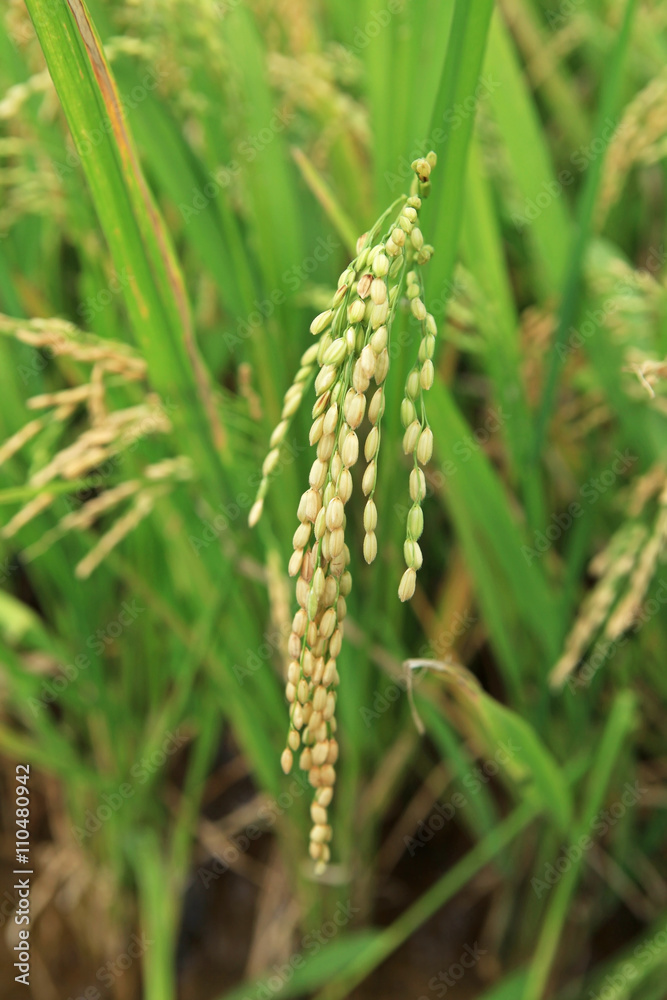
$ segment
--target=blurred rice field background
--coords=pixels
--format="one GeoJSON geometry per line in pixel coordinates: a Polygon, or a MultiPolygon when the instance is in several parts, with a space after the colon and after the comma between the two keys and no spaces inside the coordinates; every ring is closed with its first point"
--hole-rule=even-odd
{"type": "Polygon", "coordinates": [[[6,0],[0,24],[0,796],[0,972],[5,1000],[193,1000],[369,997],[476,1000],[657,1000],[667,998],[667,568],[667,312],[665,230],[667,127],[667,7],[656,0],[363,0],[359,5],[332,0],[6,0]],[[286,650],[296,601],[286,567],[314,452],[308,443],[312,394],[294,418],[257,527],[247,526],[268,445],[316,315],[326,309],[361,235],[411,186],[413,159],[438,154],[419,224],[434,256],[423,268],[426,302],[438,325],[434,383],[427,402],[435,455],[426,470],[422,567],[411,603],[397,599],[410,494],[399,413],[405,380],[418,349],[406,299],[397,309],[376,495],[378,556],[371,567],[361,557],[363,505],[357,483],[346,513],[353,582],[338,669],[338,758],[330,864],[320,876],[308,854],[310,786],[302,770],[284,776],[286,650]],[[18,981],[17,794],[30,801],[30,986],[18,981]]]}

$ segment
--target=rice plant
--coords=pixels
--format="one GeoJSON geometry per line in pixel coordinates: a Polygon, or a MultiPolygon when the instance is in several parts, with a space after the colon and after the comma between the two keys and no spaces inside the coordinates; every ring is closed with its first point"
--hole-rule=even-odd
{"type": "Polygon", "coordinates": [[[0,677],[2,996],[57,1000],[409,996],[494,1000],[662,1000],[667,962],[665,739],[665,540],[667,536],[665,198],[667,24],[661,4],[631,0],[449,0],[356,5],[191,0],[7,0],[0,24],[0,677]]]}

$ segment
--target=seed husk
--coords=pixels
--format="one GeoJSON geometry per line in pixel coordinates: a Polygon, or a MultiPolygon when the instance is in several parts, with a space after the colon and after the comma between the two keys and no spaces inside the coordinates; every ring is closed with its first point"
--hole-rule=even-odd
{"type": "Polygon", "coordinates": [[[414,568],[409,568],[405,570],[400,582],[398,592],[399,599],[403,602],[411,599],[414,594],[416,582],[416,572],[414,568]]]}

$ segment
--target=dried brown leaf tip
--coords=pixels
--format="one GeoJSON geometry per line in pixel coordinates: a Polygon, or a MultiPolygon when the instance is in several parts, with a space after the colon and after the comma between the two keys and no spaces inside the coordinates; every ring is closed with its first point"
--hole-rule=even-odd
{"type": "Polygon", "coordinates": [[[341,649],[347,597],[351,590],[350,553],[346,540],[346,508],[353,491],[352,468],[364,457],[361,491],[365,498],[363,556],[368,564],[376,559],[378,514],[375,497],[392,332],[397,316],[404,315],[420,329],[418,356],[407,378],[400,414],[405,430],[402,449],[414,462],[409,481],[412,506],[408,515],[404,552],[406,568],[397,590],[401,602],[411,599],[423,557],[418,541],[423,529],[422,503],[427,489],[422,468],[431,458],[434,438],[426,417],[425,394],[433,383],[436,322],[425,306],[420,267],[429,261],[434,249],[425,244],[418,220],[422,197],[428,194],[435,153],[413,163],[415,173],[411,193],[392,205],[357,243],[357,255],[340,276],[330,307],[314,318],[309,329],[319,341],[305,352],[294,381],[284,398],[281,419],[271,438],[271,448],[264,463],[262,481],[248,520],[252,526],[259,520],[272,473],[278,466],[282,442],[313,375],[315,394],[309,440],[316,453],[309,475],[309,487],[300,499],[288,573],[296,579],[297,608],[289,641],[286,694],[289,705],[289,730],[280,765],[289,774],[296,754],[315,791],[311,811],[310,855],[321,873],[330,859],[331,828],[327,811],[332,800],[338,754],[336,704],[339,675],[336,662],[341,649]],[[362,441],[358,435],[366,417],[368,422],[362,441]]]}

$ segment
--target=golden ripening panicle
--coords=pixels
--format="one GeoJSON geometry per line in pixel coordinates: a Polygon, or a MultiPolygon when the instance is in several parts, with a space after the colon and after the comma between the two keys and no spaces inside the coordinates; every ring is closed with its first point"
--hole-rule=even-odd
{"type": "Polygon", "coordinates": [[[341,275],[330,307],[314,318],[309,329],[319,340],[304,353],[295,380],[285,395],[281,418],[271,437],[270,450],[262,467],[263,477],[248,520],[252,527],[260,519],[271,476],[279,466],[281,445],[313,376],[316,395],[309,438],[317,453],[309,474],[309,487],[301,497],[288,571],[296,580],[297,609],[288,643],[286,695],[289,706],[289,730],[280,765],[289,774],[296,754],[315,791],[311,811],[310,855],[321,873],[330,859],[331,828],[327,811],[332,800],[338,754],[336,704],[339,675],[336,662],[341,649],[347,597],[351,591],[350,552],[345,540],[346,507],[354,489],[351,471],[363,454],[365,465],[360,487],[365,498],[363,557],[372,564],[378,552],[375,494],[385,399],[384,384],[389,372],[391,331],[399,308],[418,323],[421,334],[417,360],[407,378],[401,408],[404,453],[414,461],[408,484],[413,505],[408,513],[404,555],[406,567],[397,590],[401,602],[412,598],[423,556],[418,542],[423,530],[422,502],[427,491],[423,469],[433,452],[433,435],[426,416],[423,394],[433,385],[436,323],[425,307],[420,269],[430,258],[434,249],[425,244],[419,225],[419,209],[430,188],[430,174],[437,160],[433,152],[411,164],[415,174],[410,195],[401,197],[357,243],[357,256],[341,275]],[[366,417],[369,427],[362,443],[358,435],[366,417]]]}

